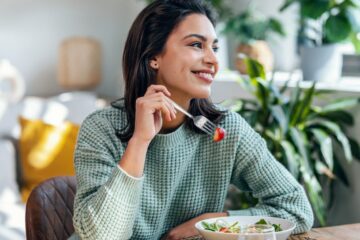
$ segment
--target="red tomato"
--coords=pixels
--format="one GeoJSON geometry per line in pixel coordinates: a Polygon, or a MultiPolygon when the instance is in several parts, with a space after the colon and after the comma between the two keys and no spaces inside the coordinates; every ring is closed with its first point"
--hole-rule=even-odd
{"type": "Polygon", "coordinates": [[[215,142],[219,142],[220,141],[225,137],[226,133],[225,129],[221,128],[222,127],[217,127],[215,131],[213,139],[215,142]]]}
{"type": "Polygon", "coordinates": [[[223,227],[221,228],[220,228],[219,232],[227,233],[228,232],[228,228],[224,227],[223,227]]]}

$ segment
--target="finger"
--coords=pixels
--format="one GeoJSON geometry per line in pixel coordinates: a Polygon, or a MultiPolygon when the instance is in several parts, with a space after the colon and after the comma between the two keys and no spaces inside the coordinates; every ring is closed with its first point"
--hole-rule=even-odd
{"type": "Polygon", "coordinates": [[[162,112],[165,118],[169,121],[173,120],[172,119],[171,114],[171,112],[169,108],[166,104],[166,102],[162,101],[149,101],[147,104],[150,109],[153,109],[153,112],[160,111],[162,112]]]}
{"type": "Polygon", "coordinates": [[[163,92],[165,95],[170,96],[171,96],[171,94],[168,90],[164,85],[150,85],[147,90],[145,94],[146,95],[148,95],[159,92],[163,92]]]}
{"type": "Polygon", "coordinates": [[[165,102],[168,107],[170,111],[172,120],[176,118],[176,111],[172,103],[167,100],[165,100],[165,102]]]}
{"type": "Polygon", "coordinates": [[[174,120],[176,117],[177,110],[176,109],[171,101],[167,98],[165,99],[169,106],[169,107],[171,110],[173,117],[174,120]]]}
{"type": "Polygon", "coordinates": [[[150,101],[153,101],[164,102],[168,108],[170,112],[172,120],[176,118],[176,112],[177,112],[174,106],[173,105],[169,100],[163,93],[159,92],[159,93],[154,94],[150,96],[146,97],[144,97],[150,101]]]}

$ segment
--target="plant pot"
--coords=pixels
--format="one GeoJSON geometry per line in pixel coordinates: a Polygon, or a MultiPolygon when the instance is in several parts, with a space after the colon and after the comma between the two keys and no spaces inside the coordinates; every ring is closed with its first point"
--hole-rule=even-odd
{"type": "Polygon", "coordinates": [[[235,65],[237,70],[242,74],[247,74],[246,64],[244,63],[243,59],[239,57],[239,54],[244,54],[251,58],[256,60],[263,64],[266,71],[272,71],[273,69],[274,62],[274,58],[271,50],[267,42],[261,40],[258,40],[254,41],[249,44],[239,44],[239,45],[237,49],[237,53],[238,57],[236,59],[235,65]]]}
{"type": "Polygon", "coordinates": [[[301,67],[303,74],[303,79],[311,81],[319,81],[334,82],[338,81],[341,77],[342,63],[342,55],[340,49],[337,44],[332,44],[323,46],[315,47],[303,47],[300,49],[301,63],[301,67]]]}

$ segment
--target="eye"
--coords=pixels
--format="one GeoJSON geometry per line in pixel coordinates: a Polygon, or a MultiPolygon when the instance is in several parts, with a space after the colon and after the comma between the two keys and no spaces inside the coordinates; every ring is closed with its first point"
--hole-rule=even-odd
{"type": "Polygon", "coordinates": [[[213,49],[214,52],[217,53],[219,49],[219,47],[218,46],[214,46],[213,49]]]}
{"type": "Polygon", "coordinates": [[[190,46],[193,47],[197,48],[202,49],[202,43],[200,42],[193,42],[195,43],[191,43],[190,46]]]}

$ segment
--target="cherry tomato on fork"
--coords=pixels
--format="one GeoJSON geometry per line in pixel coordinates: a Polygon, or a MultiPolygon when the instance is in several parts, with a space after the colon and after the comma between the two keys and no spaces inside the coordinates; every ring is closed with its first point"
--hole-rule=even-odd
{"type": "Polygon", "coordinates": [[[222,127],[217,127],[215,130],[213,139],[215,142],[219,142],[220,141],[225,137],[226,133],[225,129],[221,128],[222,127]]]}

